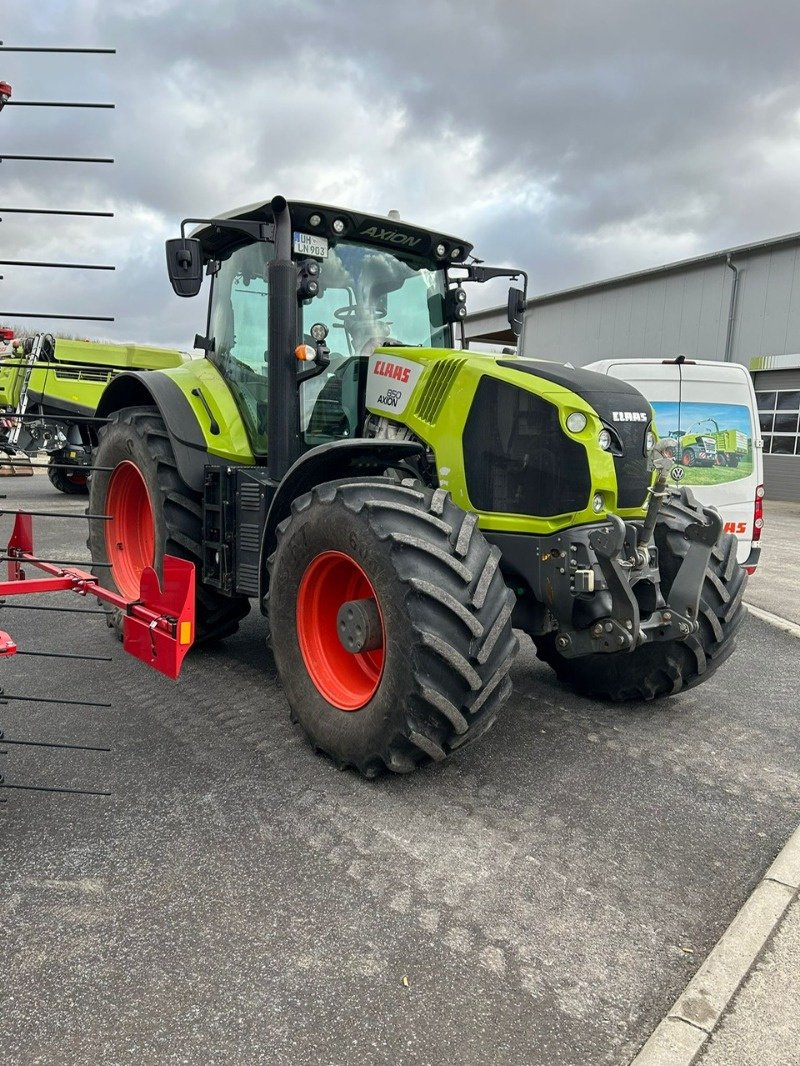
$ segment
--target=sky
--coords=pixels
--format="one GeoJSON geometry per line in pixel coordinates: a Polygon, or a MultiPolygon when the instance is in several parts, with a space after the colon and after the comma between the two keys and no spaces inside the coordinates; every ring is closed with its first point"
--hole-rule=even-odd
{"type": "MultiPolygon", "coordinates": [[[[800,229],[800,76],[798,72],[800,4],[779,0],[757,6],[749,0],[564,0],[401,0],[36,0],[3,0],[0,37],[4,44],[115,47],[115,56],[58,56],[0,52],[0,79],[12,83],[15,99],[115,102],[115,111],[7,107],[0,115],[0,153],[114,156],[114,165],[5,161],[0,164],[0,258],[114,264],[115,273],[0,266],[0,325],[14,312],[113,315],[116,322],[67,324],[76,335],[187,348],[205,320],[204,299],[180,300],[171,293],[162,247],[186,215],[204,217],[280,194],[383,214],[397,208],[404,219],[468,239],[485,262],[528,269],[531,294],[544,293],[800,229]],[[113,210],[114,219],[74,220],[3,214],[10,206],[113,210]]],[[[471,307],[501,300],[498,292],[474,296],[471,307]]]]}

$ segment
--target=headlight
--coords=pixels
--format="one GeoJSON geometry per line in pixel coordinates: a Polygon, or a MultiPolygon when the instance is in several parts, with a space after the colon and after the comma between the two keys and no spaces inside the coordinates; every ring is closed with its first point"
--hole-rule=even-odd
{"type": "Polygon", "coordinates": [[[581,412],[573,412],[566,418],[566,425],[570,432],[578,434],[587,426],[587,417],[581,412]]]}
{"type": "Polygon", "coordinates": [[[337,234],[341,234],[345,232],[346,225],[343,219],[338,218],[333,221],[332,226],[333,231],[337,234]]]}
{"type": "Polygon", "coordinates": [[[606,450],[610,449],[612,442],[612,436],[608,429],[602,428],[598,435],[598,443],[601,449],[606,450]]]}
{"type": "Polygon", "coordinates": [[[604,500],[602,494],[596,493],[593,498],[592,503],[592,508],[595,513],[601,513],[604,509],[604,500]]]}
{"type": "Polygon", "coordinates": [[[657,436],[652,430],[648,430],[646,434],[646,452],[649,454],[655,446],[657,442],[657,436]]]}

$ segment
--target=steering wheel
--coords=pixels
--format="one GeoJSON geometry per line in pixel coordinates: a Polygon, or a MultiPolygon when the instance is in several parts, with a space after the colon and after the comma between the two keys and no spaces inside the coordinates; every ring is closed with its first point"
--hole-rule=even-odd
{"type": "Polygon", "coordinates": [[[333,313],[336,318],[343,324],[348,321],[359,317],[359,315],[376,319],[385,319],[388,313],[386,309],[371,309],[368,316],[366,312],[366,309],[358,305],[347,305],[347,306],[335,309],[333,313]]]}

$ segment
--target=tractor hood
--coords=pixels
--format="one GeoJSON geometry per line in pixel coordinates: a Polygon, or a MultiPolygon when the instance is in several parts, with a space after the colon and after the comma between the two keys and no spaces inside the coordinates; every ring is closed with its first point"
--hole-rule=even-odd
{"type": "Polygon", "coordinates": [[[568,389],[587,400],[604,421],[613,429],[628,424],[648,426],[653,418],[652,408],[642,393],[630,384],[592,371],[568,367],[546,361],[519,359],[499,361],[498,365],[511,369],[531,374],[541,379],[568,389]]]}

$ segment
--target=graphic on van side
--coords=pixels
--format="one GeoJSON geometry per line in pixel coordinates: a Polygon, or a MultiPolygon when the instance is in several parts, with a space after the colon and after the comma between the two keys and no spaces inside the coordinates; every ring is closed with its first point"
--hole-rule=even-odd
{"type": "Polygon", "coordinates": [[[679,443],[673,477],[688,485],[709,485],[726,483],[750,476],[753,471],[753,428],[749,409],[743,405],[706,402],[674,402],[652,401],[659,436],[673,436],[679,443]]]}

